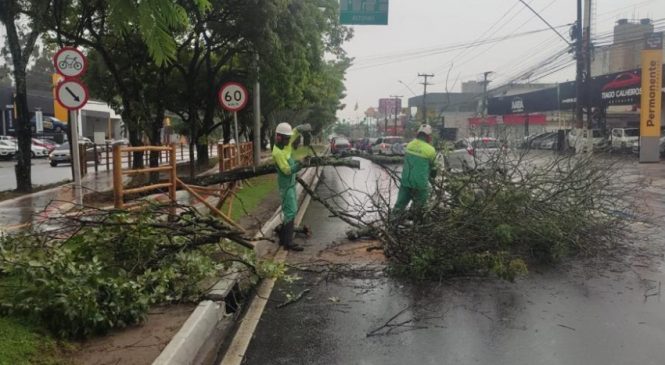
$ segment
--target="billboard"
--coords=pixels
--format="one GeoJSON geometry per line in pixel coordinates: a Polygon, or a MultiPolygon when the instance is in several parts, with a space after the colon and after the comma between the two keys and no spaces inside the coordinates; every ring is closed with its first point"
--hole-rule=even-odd
{"type": "Polygon", "coordinates": [[[397,112],[397,114],[401,113],[402,107],[402,103],[401,99],[397,98],[380,98],[379,101],[379,106],[378,110],[380,115],[384,116],[393,115],[397,112]]]}
{"type": "MultiPolygon", "coordinates": [[[[494,115],[502,115],[522,113],[527,113],[574,109],[576,104],[576,97],[575,82],[568,82],[560,84],[556,87],[515,95],[488,98],[488,113],[494,115]]],[[[590,104],[594,107],[605,107],[611,105],[635,105],[640,104],[642,89],[642,69],[635,69],[621,72],[593,77],[589,89],[590,104]]],[[[663,72],[665,66],[661,66],[659,74],[662,82],[663,72]]]]}
{"type": "Polygon", "coordinates": [[[663,67],[662,69],[663,57],[662,53],[663,45],[663,33],[654,33],[647,35],[644,50],[641,51],[642,70],[641,77],[641,97],[640,120],[640,162],[660,162],[660,146],[659,139],[661,135],[661,102],[663,82],[663,67]]]}

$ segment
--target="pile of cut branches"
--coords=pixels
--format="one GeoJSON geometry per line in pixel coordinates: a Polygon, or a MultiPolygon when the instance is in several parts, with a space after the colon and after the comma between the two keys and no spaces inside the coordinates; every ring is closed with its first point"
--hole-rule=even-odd
{"type": "Polygon", "coordinates": [[[30,231],[0,237],[0,312],[31,317],[46,325],[53,333],[66,338],[82,338],[142,322],[150,306],[155,304],[198,300],[206,288],[201,286],[204,281],[230,268],[233,263],[242,263],[241,267],[253,273],[268,275],[281,273],[267,273],[255,259],[251,243],[243,234],[211,217],[201,215],[192,207],[178,206],[179,216],[169,216],[172,206],[151,205],[140,211],[112,211],[88,209],[49,220],[30,231]]]}
{"type": "Polygon", "coordinates": [[[379,239],[390,262],[391,272],[419,279],[437,279],[448,276],[493,274],[509,280],[527,272],[527,263],[555,263],[569,256],[580,253],[593,255],[609,250],[624,239],[631,221],[637,216],[634,191],[638,189],[638,182],[625,177],[619,162],[586,155],[557,155],[524,151],[507,153],[502,150],[478,164],[483,168],[461,171],[441,171],[438,178],[432,181],[429,202],[423,209],[398,213],[391,209],[399,182],[399,171],[390,171],[382,177],[391,183],[377,182],[375,191],[363,193],[351,187],[318,198],[337,216],[357,228],[349,232],[350,238],[369,236],[379,239]]]}

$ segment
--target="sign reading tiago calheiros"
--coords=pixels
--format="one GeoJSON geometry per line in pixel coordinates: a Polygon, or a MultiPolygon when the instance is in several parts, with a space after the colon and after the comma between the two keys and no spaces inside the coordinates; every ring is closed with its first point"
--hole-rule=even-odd
{"type": "Polygon", "coordinates": [[[389,0],[340,0],[340,23],[346,25],[388,25],[388,7],[389,0]]]}
{"type": "Polygon", "coordinates": [[[660,160],[659,149],[659,145],[661,120],[661,106],[662,72],[663,56],[662,58],[663,40],[663,33],[652,33],[647,36],[644,49],[641,54],[642,61],[641,92],[640,157],[640,162],[657,162],[660,160]]]}

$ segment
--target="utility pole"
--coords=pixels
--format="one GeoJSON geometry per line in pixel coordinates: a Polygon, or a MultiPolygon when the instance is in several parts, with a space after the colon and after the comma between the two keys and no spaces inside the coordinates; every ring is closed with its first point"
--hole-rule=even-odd
{"type": "Polygon", "coordinates": [[[398,101],[404,96],[400,95],[393,95],[389,96],[395,101],[395,108],[394,123],[394,127],[395,135],[397,135],[397,121],[399,110],[398,101]]]}
{"type": "Polygon", "coordinates": [[[579,129],[583,128],[583,110],[582,106],[583,98],[583,86],[584,60],[582,52],[583,48],[582,25],[582,0],[577,0],[577,19],[574,27],[573,36],[575,40],[576,76],[576,93],[575,116],[575,128],[579,129]]]}
{"type": "Polygon", "coordinates": [[[591,81],[591,0],[585,0],[584,7],[584,16],[583,33],[585,70],[584,71],[584,88],[587,119],[586,118],[587,140],[587,152],[592,154],[593,150],[592,121],[592,112],[591,81]]]}
{"type": "MultiPolygon", "coordinates": [[[[493,72],[491,71],[487,71],[483,73],[483,92],[482,107],[481,111],[482,121],[483,124],[487,124],[487,103],[488,97],[487,92],[489,80],[488,82],[488,76],[493,72]]],[[[497,128],[497,134],[496,132],[498,138],[498,125],[497,128]]]]}
{"type": "MultiPolygon", "coordinates": [[[[255,58],[256,75],[256,79],[254,89],[253,107],[254,117],[254,125],[253,136],[254,140],[253,147],[253,161],[255,167],[259,166],[261,162],[261,134],[260,130],[261,126],[261,112],[259,71],[259,55],[260,54],[256,53],[255,58]]],[[[240,143],[237,140],[236,143],[240,143]]]]}
{"type": "Polygon", "coordinates": [[[430,85],[427,80],[431,77],[434,77],[434,74],[420,74],[419,72],[418,77],[423,77],[425,82],[421,83],[424,87],[423,100],[423,117],[424,123],[428,123],[427,110],[427,104],[426,100],[427,96],[427,86],[430,85]]]}

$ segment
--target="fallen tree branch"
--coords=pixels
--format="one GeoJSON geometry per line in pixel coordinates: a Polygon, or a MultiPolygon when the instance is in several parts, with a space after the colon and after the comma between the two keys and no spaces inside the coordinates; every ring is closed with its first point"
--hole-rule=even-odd
{"type": "Polygon", "coordinates": [[[299,301],[304,297],[304,295],[310,292],[310,289],[305,289],[302,291],[297,295],[278,305],[277,304],[277,308],[283,308],[289,305],[299,301]]]}
{"type": "MultiPolygon", "coordinates": [[[[206,186],[240,180],[249,179],[255,177],[272,174],[276,172],[277,168],[273,162],[256,167],[251,167],[236,169],[230,171],[199,177],[192,179],[184,179],[183,181],[188,184],[193,184],[201,186],[206,186]]],[[[323,166],[334,166],[356,168],[360,168],[360,161],[349,159],[341,159],[324,157],[322,158],[314,158],[308,161],[299,162],[301,168],[305,168],[323,166]]]]}

